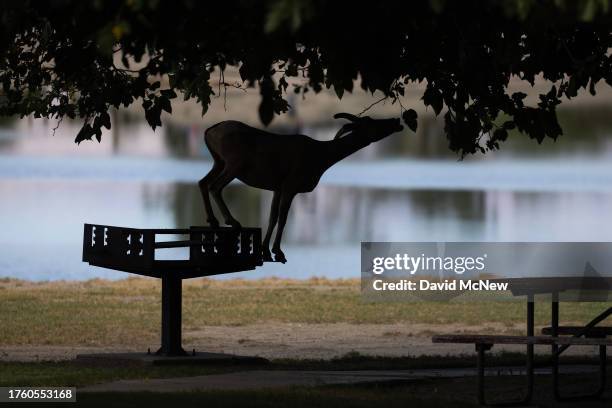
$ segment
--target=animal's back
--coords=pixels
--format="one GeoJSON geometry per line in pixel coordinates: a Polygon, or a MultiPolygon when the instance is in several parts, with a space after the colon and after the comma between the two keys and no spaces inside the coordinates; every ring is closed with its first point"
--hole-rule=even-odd
{"type": "Polygon", "coordinates": [[[212,152],[217,153],[223,156],[237,152],[243,149],[247,149],[252,153],[262,154],[271,153],[286,154],[298,149],[304,148],[314,140],[304,135],[286,134],[276,134],[255,128],[238,121],[229,120],[217,123],[205,131],[205,140],[208,147],[212,152]]]}
{"type": "Polygon", "coordinates": [[[308,154],[318,142],[304,135],[289,134],[285,135],[276,134],[257,129],[237,121],[223,121],[206,130],[205,139],[208,148],[215,159],[235,168],[237,172],[236,177],[250,186],[271,190],[278,190],[287,176],[298,174],[312,155],[308,154]]]}

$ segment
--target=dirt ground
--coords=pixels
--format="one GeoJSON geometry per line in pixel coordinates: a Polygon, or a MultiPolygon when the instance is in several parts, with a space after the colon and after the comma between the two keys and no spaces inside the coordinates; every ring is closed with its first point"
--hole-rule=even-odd
{"type": "MultiPolygon", "coordinates": [[[[217,352],[241,355],[258,356],[274,359],[284,358],[301,359],[329,359],[342,356],[352,352],[370,356],[384,356],[388,357],[434,355],[474,355],[474,345],[460,345],[432,344],[431,335],[445,333],[480,333],[508,331],[509,327],[490,324],[479,326],[454,325],[400,324],[352,324],[346,323],[322,324],[272,323],[240,326],[205,326],[196,331],[184,331],[183,336],[183,345],[186,350],[217,352]]],[[[97,347],[39,345],[17,346],[0,346],[0,361],[29,361],[66,360],[74,358],[77,354],[88,353],[118,352],[156,350],[159,344],[135,343],[129,344],[120,344],[97,347]]],[[[568,354],[596,355],[595,349],[591,347],[568,349],[568,354]]],[[[524,347],[518,346],[496,346],[494,351],[523,351],[524,347]]],[[[549,351],[546,346],[537,347],[535,351],[545,353],[549,351]]],[[[515,330],[522,329],[518,325],[515,330]]]]}

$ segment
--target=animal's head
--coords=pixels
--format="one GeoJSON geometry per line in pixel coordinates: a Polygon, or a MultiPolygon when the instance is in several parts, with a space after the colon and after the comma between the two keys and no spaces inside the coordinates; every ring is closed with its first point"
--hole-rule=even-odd
{"type": "Polygon", "coordinates": [[[347,113],[339,113],[334,115],[334,119],[348,119],[350,123],[345,124],[337,133],[333,139],[337,139],[348,133],[356,134],[368,139],[369,143],[378,141],[392,134],[403,130],[403,127],[400,122],[400,119],[395,118],[389,119],[374,119],[368,116],[360,117],[347,113]]]}

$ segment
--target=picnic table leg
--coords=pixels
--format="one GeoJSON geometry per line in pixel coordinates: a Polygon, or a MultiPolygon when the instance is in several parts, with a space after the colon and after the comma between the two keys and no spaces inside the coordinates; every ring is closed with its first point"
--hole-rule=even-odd
{"type": "Polygon", "coordinates": [[[476,344],[477,358],[477,377],[478,397],[478,401],[480,405],[490,405],[486,403],[485,393],[485,352],[493,347],[491,344],[476,344]]]}
{"type": "Polygon", "coordinates": [[[176,356],[188,355],[181,346],[182,294],[182,280],[178,277],[168,274],[164,274],[162,278],[162,307],[161,348],[155,353],[159,355],[176,356]]]}
{"type": "MultiPolygon", "coordinates": [[[[560,349],[557,344],[552,344],[552,381],[554,397],[558,401],[565,401],[592,398],[597,398],[601,396],[605,390],[607,379],[607,346],[603,345],[599,345],[599,387],[594,393],[568,396],[562,396],[559,390],[559,360],[561,352],[567,349],[570,345],[564,346],[560,349]]],[[[554,294],[553,299],[551,313],[551,334],[554,338],[558,336],[559,318],[559,309],[558,294],[554,294]]],[[[585,327],[585,333],[591,328],[604,319],[609,315],[609,309],[596,318],[585,327]]]]}
{"type": "MultiPolygon", "coordinates": [[[[534,344],[527,344],[527,368],[526,366],[527,374],[527,390],[523,403],[529,403],[532,399],[534,384],[534,344]]],[[[534,317],[535,313],[535,305],[534,300],[531,294],[528,299],[527,308],[527,336],[534,337],[535,329],[535,321],[534,317]]]]}
{"type": "MultiPolygon", "coordinates": [[[[559,358],[558,349],[559,347],[556,343],[551,345],[552,361],[552,377],[553,393],[556,400],[559,401],[561,398],[558,387],[559,385],[559,358]]],[[[551,337],[558,337],[559,315],[559,309],[558,294],[554,293],[551,306],[551,337]]]]}
{"type": "Polygon", "coordinates": [[[607,379],[607,347],[604,345],[599,345],[600,369],[600,386],[598,390],[594,394],[595,397],[600,397],[603,393],[605,391],[607,379]]]}
{"type": "MultiPolygon", "coordinates": [[[[494,345],[490,344],[476,343],[477,359],[477,377],[478,399],[479,404],[485,406],[510,406],[523,405],[527,404],[531,401],[533,393],[534,377],[534,344],[527,344],[526,374],[527,380],[527,389],[523,398],[515,401],[492,403],[487,402],[485,395],[485,352],[491,349],[494,345]]],[[[534,336],[534,324],[535,304],[531,295],[527,305],[527,336],[534,336]]]]}

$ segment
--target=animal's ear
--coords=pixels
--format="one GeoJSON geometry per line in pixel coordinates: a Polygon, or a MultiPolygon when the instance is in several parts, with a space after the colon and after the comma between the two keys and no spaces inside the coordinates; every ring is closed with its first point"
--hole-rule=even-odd
{"type": "Polygon", "coordinates": [[[354,130],[356,124],[350,123],[341,127],[334,137],[334,141],[335,140],[350,132],[354,130]]]}
{"type": "Polygon", "coordinates": [[[355,122],[360,120],[360,118],[352,114],[346,113],[338,113],[334,115],[334,119],[338,119],[342,118],[350,120],[351,122],[355,122]]]}

